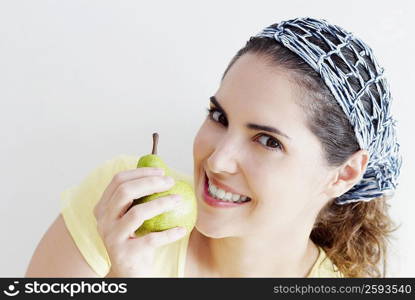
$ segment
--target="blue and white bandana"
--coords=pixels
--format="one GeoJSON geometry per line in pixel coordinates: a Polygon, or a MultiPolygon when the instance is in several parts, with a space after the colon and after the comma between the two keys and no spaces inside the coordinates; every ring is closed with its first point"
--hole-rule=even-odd
{"type": "Polygon", "coordinates": [[[325,20],[321,20],[310,18],[298,18],[271,25],[259,32],[255,37],[268,37],[274,39],[302,58],[306,62],[320,75],[350,121],[361,149],[365,149],[370,153],[370,157],[367,168],[361,180],[348,191],[335,200],[337,204],[344,204],[361,201],[369,201],[381,196],[392,196],[398,184],[398,179],[402,162],[396,135],[396,121],[392,116],[390,110],[392,99],[388,83],[384,75],[384,69],[380,67],[370,47],[357,37],[338,26],[330,24],[325,20]],[[373,107],[372,114],[364,109],[361,99],[362,95],[367,95],[372,99],[373,107]],[[344,57],[342,52],[346,48],[354,52],[357,62],[353,64],[344,57]],[[347,71],[336,64],[332,59],[333,55],[341,58],[347,66],[347,71]],[[360,83],[361,87],[357,92],[349,83],[350,78],[360,83]],[[380,103],[369,89],[374,84],[380,96],[380,103]],[[327,46],[324,50],[312,41],[316,39],[323,41],[327,46]],[[370,78],[364,79],[358,70],[363,67],[370,78]],[[367,59],[373,62],[375,70],[371,69],[366,63],[367,59]]]}

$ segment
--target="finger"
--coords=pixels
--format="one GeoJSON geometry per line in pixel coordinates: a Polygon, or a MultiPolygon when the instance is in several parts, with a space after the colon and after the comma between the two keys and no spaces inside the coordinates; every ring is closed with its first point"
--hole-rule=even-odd
{"type": "Polygon", "coordinates": [[[174,184],[174,178],[171,182],[167,180],[169,176],[150,176],[138,179],[125,182],[118,187],[109,201],[107,208],[108,213],[111,220],[116,220],[120,218],[127,210],[131,205],[134,199],[137,199],[145,196],[150,195],[161,192],[166,191],[171,188],[174,184]]]}
{"type": "Polygon", "coordinates": [[[119,172],[113,176],[113,178],[104,191],[99,202],[95,205],[94,210],[94,216],[102,215],[104,210],[115,191],[119,186],[121,184],[128,181],[149,176],[164,176],[164,169],[160,168],[146,167],[141,167],[143,168],[138,168],[119,172]]]}
{"type": "Polygon", "coordinates": [[[156,248],[173,242],[178,240],[182,238],[186,235],[187,231],[184,227],[177,227],[159,232],[154,232],[144,235],[146,236],[130,239],[126,242],[132,244],[133,251],[140,251],[150,248],[156,248]]]}
{"type": "Polygon", "coordinates": [[[163,213],[171,210],[179,206],[182,202],[182,197],[178,195],[173,194],[173,195],[164,196],[151,201],[133,206],[116,224],[116,229],[120,238],[125,239],[132,237],[135,237],[135,232],[145,221],[163,213]]]}

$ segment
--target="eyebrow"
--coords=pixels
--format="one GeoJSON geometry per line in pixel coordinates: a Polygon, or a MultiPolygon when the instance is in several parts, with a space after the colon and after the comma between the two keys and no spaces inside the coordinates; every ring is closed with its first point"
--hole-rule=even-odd
{"type": "MultiPolygon", "coordinates": [[[[281,136],[286,137],[286,138],[291,140],[291,138],[287,135],[278,129],[277,128],[265,125],[261,125],[253,123],[247,123],[245,124],[247,128],[255,130],[260,130],[269,132],[274,133],[281,136]]],[[[223,112],[226,117],[227,115],[225,111],[221,105],[220,105],[215,96],[211,96],[210,99],[211,102],[223,112]]]]}

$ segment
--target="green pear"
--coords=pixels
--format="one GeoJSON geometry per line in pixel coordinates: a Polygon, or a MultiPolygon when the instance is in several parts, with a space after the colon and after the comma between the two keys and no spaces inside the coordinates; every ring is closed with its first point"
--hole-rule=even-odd
{"type": "MultiPolygon", "coordinates": [[[[134,200],[132,206],[138,204],[144,203],[165,196],[173,194],[178,194],[182,196],[182,203],[175,208],[145,221],[135,232],[136,236],[141,236],[148,233],[162,231],[179,226],[185,227],[188,233],[190,233],[195,225],[197,216],[197,203],[193,188],[188,182],[181,180],[175,179],[175,185],[170,189],[166,191],[145,196],[134,200]]],[[[168,166],[164,162],[157,154],[158,134],[153,132],[153,146],[152,153],[141,157],[137,164],[137,168],[144,167],[153,167],[165,169],[165,175],[174,177],[168,166]]]]}

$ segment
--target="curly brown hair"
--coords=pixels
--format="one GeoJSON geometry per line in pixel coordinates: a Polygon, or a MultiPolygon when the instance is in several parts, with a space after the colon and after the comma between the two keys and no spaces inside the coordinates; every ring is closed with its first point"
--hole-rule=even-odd
{"type": "MultiPolygon", "coordinates": [[[[388,213],[389,206],[387,202],[390,198],[380,197],[367,202],[358,202],[342,205],[336,204],[332,198],[320,211],[310,235],[311,240],[317,245],[323,248],[328,256],[345,277],[386,277],[386,266],[387,246],[392,233],[397,228],[388,213]]],[[[251,37],[243,48],[239,50],[229,63],[222,77],[223,79],[232,65],[245,53],[256,54],[271,66],[281,67],[289,71],[290,77],[303,91],[303,96],[297,102],[303,109],[307,124],[310,129],[318,138],[322,144],[325,158],[329,166],[340,166],[354,153],[360,149],[352,125],[318,73],[313,70],[305,61],[275,40],[264,37],[251,37]]],[[[366,110],[372,112],[372,103],[366,94],[361,99],[366,110]]],[[[353,64],[356,59],[353,53],[345,51],[344,55],[353,64]]],[[[345,62],[334,57],[334,61],[340,68],[345,67],[345,62]]],[[[362,78],[368,78],[370,74],[363,68],[359,68],[362,78]]],[[[378,91],[373,87],[371,91],[380,102],[378,91]]],[[[367,64],[374,70],[373,62],[367,57],[367,64]]],[[[320,44],[323,49],[325,43],[314,39],[313,43],[320,44]]],[[[352,85],[360,83],[351,81],[352,85]]],[[[354,45],[358,50],[360,45],[354,45]]],[[[371,122],[377,122],[376,118],[371,122]]]]}
{"type": "Polygon", "coordinates": [[[388,239],[391,233],[395,230],[394,223],[387,213],[389,206],[385,197],[380,197],[367,202],[357,202],[346,205],[339,205],[331,201],[321,210],[311,233],[311,238],[313,242],[322,247],[333,262],[346,277],[386,277],[386,259],[388,239]]]}

